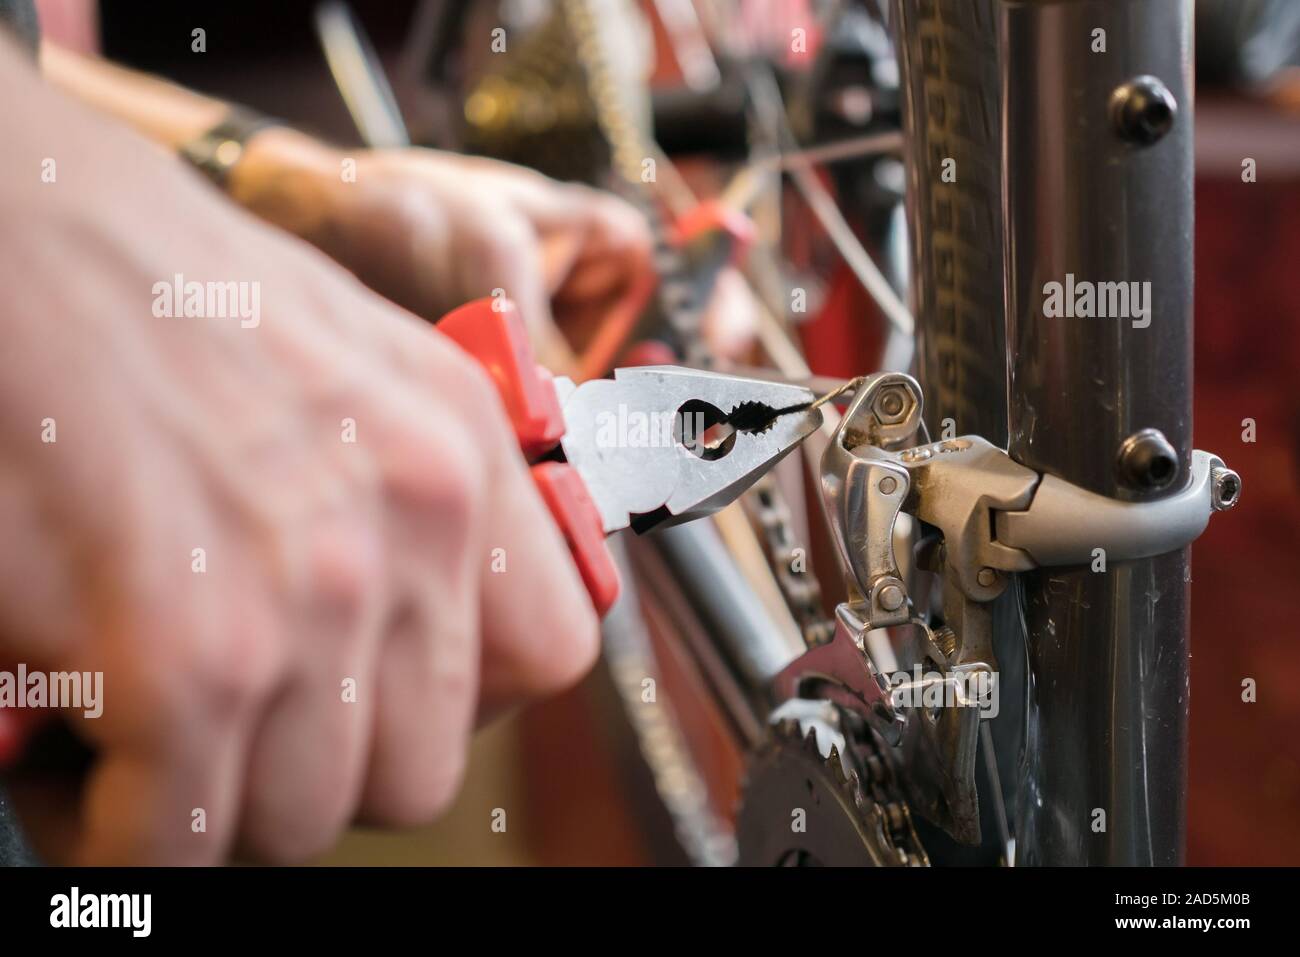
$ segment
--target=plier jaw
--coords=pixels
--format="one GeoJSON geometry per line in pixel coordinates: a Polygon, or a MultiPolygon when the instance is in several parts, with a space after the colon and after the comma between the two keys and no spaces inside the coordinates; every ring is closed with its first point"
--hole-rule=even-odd
{"type": "Polygon", "coordinates": [[[677,524],[712,514],[730,503],[822,424],[821,411],[810,407],[815,395],[804,387],[672,366],[616,369],[613,379],[593,380],[576,387],[560,386],[566,431],[561,443],[567,461],[582,475],[600,512],[607,533],[630,526],[641,532],[656,525],[677,524]]]}
{"type": "Polygon", "coordinates": [[[658,524],[675,524],[712,514],[730,503],[822,424],[822,415],[809,388],[671,366],[618,369],[612,379],[595,379],[576,385],[564,378],[556,379],[536,364],[519,311],[509,300],[483,299],[454,310],[437,327],[478,361],[492,377],[525,455],[529,458],[538,489],[565,536],[598,612],[603,614],[618,596],[618,572],[604,544],[605,535],[631,526],[640,531],[658,524]]]}

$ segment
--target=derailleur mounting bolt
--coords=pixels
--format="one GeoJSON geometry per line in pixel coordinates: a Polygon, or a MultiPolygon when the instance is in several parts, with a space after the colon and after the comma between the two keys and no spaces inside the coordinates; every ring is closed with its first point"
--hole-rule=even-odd
{"type": "Polygon", "coordinates": [[[1234,471],[1225,467],[1214,467],[1211,472],[1212,506],[1217,511],[1225,511],[1234,507],[1239,499],[1241,488],[1241,481],[1239,475],[1234,471]]]}

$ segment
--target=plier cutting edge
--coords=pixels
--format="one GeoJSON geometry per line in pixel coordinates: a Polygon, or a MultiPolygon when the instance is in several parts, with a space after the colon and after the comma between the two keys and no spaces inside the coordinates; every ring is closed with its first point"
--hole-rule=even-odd
{"type": "Polygon", "coordinates": [[[640,531],[710,515],[729,504],[823,423],[812,390],[801,386],[672,366],[618,368],[611,379],[592,379],[578,385],[537,366],[523,321],[514,303],[502,298],[476,300],[446,315],[436,326],[484,367],[495,384],[542,497],[564,535],[598,614],[603,615],[615,601],[620,587],[617,570],[604,537],[627,527],[640,531]]]}

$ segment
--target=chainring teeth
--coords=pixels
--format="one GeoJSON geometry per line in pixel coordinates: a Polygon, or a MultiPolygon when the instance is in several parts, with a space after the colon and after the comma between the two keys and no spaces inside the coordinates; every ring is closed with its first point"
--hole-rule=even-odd
{"type": "MultiPolygon", "coordinates": [[[[910,813],[901,796],[893,792],[888,772],[869,779],[850,764],[833,741],[824,754],[814,723],[804,730],[796,719],[785,719],[772,725],[767,739],[754,751],[742,790],[741,803],[736,820],[741,865],[811,865],[924,866],[930,863],[912,827],[910,813]],[[805,810],[805,830],[797,831],[790,823],[794,810],[805,810]]],[[[866,749],[862,766],[868,772],[886,767],[873,740],[869,746],[855,742],[851,750],[866,749]]]]}

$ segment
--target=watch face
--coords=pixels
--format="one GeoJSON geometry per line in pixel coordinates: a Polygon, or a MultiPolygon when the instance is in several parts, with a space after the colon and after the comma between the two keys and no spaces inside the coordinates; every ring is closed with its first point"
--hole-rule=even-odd
{"type": "Polygon", "coordinates": [[[272,120],[250,111],[234,110],[219,124],[185,145],[179,151],[183,158],[219,185],[223,185],[230,171],[242,158],[246,141],[261,129],[276,123],[272,120]]]}
{"type": "Polygon", "coordinates": [[[223,170],[228,170],[237,163],[243,152],[243,144],[236,139],[226,138],[217,143],[212,152],[212,161],[223,170]]]}

